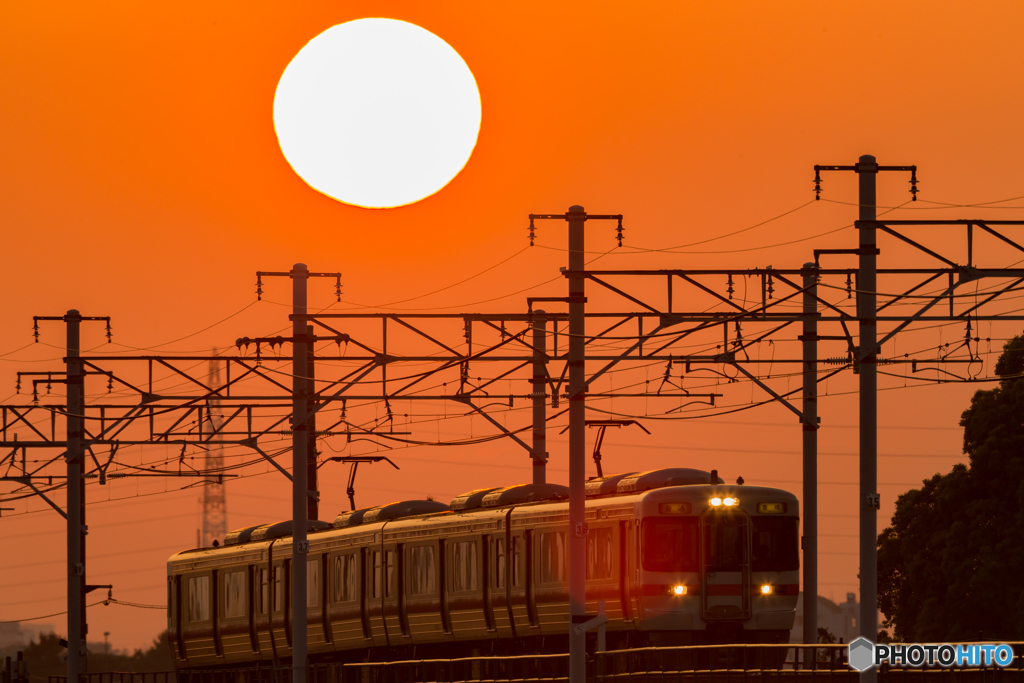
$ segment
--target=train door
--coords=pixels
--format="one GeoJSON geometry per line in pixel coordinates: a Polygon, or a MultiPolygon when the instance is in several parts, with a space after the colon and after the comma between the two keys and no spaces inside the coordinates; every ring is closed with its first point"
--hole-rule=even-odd
{"type": "Polygon", "coordinates": [[[271,636],[274,640],[277,656],[281,656],[281,651],[291,647],[291,631],[288,618],[290,597],[288,578],[287,574],[290,562],[282,559],[273,561],[270,567],[270,605],[269,618],[271,626],[271,636]]]}
{"type": "Polygon", "coordinates": [[[619,590],[619,596],[622,609],[622,621],[633,621],[633,611],[631,602],[630,575],[631,566],[630,557],[631,553],[630,532],[632,525],[626,520],[620,520],[618,524],[619,590]]]}
{"type": "Polygon", "coordinates": [[[527,586],[528,569],[526,548],[528,531],[524,530],[507,533],[508,544],[508,588],[509,610],[516,636],[528,635],[535,622],[531,599],[527,586]]]}
{"type": "Polygon", "coordinates": [[[366,611],[374,646],[385,646],[389,644],[388,632],[383,610],[384,588],[384,550],[375,536],[375,543],[366,549],[364,574],[366,579],[364,590],[366,597],[366,611]]]}
{"type": "Polygon", "coordinates": [[[220,618],[222,612],[219,608],[220,587],[219,582],[220,574],[219,570],[214,569],[211,573],[210,589],[211,593],[210,598],[210,614],[212,626],[212,632],[215,654],[219,657],[223,657],[223,647],[220,618]]]}
{"type": "Polygon", "coordinates": [[[181,576],[176,574],[168,578],[169,636],[176,658],[183,661],[186,659],[186,652],[182,622],[182,599],[181,576]]]}
{"type": "Polygon", "coordinates": [[[539,628],[540,624],[537,610],[535,581],[536,577],[535,558],[536,551],[534,533],[532,529],[526,529],[523,539],[523,560],[527,613],[530,627],[539,628]]]}
{"type": "Polygon", "coordinates": [[[491,607],[492,626],[496,632],[498,638],[515,638],[513,613],[511,608],[510,595],[511,590],[509,564],[510,555],[509,548],[511,537],[506,526],[505,530],[491,537],[488,550],[489,572],[486,579],[489,586],[488,601],[491,607]]]}
{"type": "Polygon", "coordinates": [[[323,571],[325,554],[308,554],[305,562],[306,582],[306,593],[303,605],[295,606],[295,609],[305,609],[307,617],[307,642],[310,650],[322,650],[325,644],[330,642],[328,633],[329,629],[325,629],[325,612],[323,571]]]}
{"type": "Polygon", "coordinates": [[[710,510],[700,517],[701,589],[703,615],[706,620],[720,620],[741,621],[749,619],[751,614],[750,577],[751,538],[749,517],[741,510],[710,510]]]}
{"type": "Polygon", "coordinates": [[[254,654],[260,652],[259,638],[257,626],[257,600],[256,598],[259,588],[256,584],[259,577],[259,570],[257,566],[253,565],[248,565],[247,570],[247,584],[248,588],[246,601],[247,605],[249,640],[251,650],[254,654]]]}
{"type": "Polygon", "coordinates": [[[452,635],[453,631],[449,601],[449,570],[448,543],[446,539],[439,539],[439,580],[440,602],[443,632],[448,635],[452,635]]]}
{"type": "Polygon", "coordinates": [[[276,646],[272,617],[272,580],[271,576],[273,569],[272,561],[256,564],[254,571],[253,593],[254,611],[254,623],[256,634],[258,640],[256,649],[266,657],[276,658],[276,646]]]}
{"type": "Polygon", "coordinates": [[[329,575],[329,558],[327,553],[323,553],[317,558],[321,580],[318,586],[319,592],[318,598],[319,606],[319,624],[323,631],[325,644],[333,645],[333,634],[330,616],[328,597],[329,585],[328,579],[329,575]]]}
{"type": "Polygon", "coordinates": [[[385,544],[382,549],[382,592],[381,601],[387,636],[391,645],[399,645],[408,634],[408,624],[402,599],[402,573],[403,567],[402,556],[404,549],[404,544],[385,544]]]}

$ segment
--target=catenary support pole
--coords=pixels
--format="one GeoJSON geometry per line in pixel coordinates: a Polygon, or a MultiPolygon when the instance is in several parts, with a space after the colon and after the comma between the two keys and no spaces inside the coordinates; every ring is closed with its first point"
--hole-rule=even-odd
{"type": "Polygon", "coordinates": [[[307,313],[307,298],[308,270],[305,264],[296,263],[291,272],[293,295],[293,375],[293,453],[292,466],[293,488],[293,541],[291,571],[292,579],[291,603],[292,607],[292,683],[306,683],[307,635],[307,570],[306,563],[308,550],[307,531],[307,481],[308,441],[306,416],[308,411],[307,384],[308,349],[306,322],[296,317],[307,313]]]}
{"type": "Polygon", "coordinates": [[[533,370],[532,385],[533,429],[532,456],[533,484],[546,484],[546,464],[547,460],[546,441],[546,356],[546,321],[543,316],[545,311],[536,309],[533,324],[533,370]]]}
{"type": "Polygon", "coordinates": [[[802,539],[803,557],[803,643],[808,644],[817,643],[817,596],[818,592],[817,555],[817,452],[818,448],[817,411],[817,356],[818,352],[817,335],[817,265],[813,262],[804,264],[804,273],[802,277],[804,318],[802,327],[803,377],[802,406],[803,420],[803,535],[802,539]]]}
{"type": "MultiPolygon", "coordinates": [[[[585,571],[586,549],[585,490],[585,339],[585,281],[582,276],[569,274],[569,472],[569,545],[570,683],[586,683],[586,667],[585,634],[577,634],[573,626],[586,621],[585,571]]],[[[577,273],[585,269],[584,230],[586,215],[583,207],[576,205],[569,208],[568,225],[569,271],[577,273]]]]}
{"type": "MultiPolygon", "coordinates": [[[[319,500],[316,423],[316,413],[314,412],[307,422],[307,487],[311,494],[307,498],[307,520],[319,520],[319,500]]],[[[314,411],[317,404],[312,398],[316,391],[315,380],[315,365],[314,361],[315,351],[313,340],[315,334],[313,325],[306,325],[306,332],[309,342],[307,346],[307,366],[309,409],[314,411]]]]}
{"type": "MultiPolygon", "coordinates": [[[[877,490],[877,364],[876,280],[877,268],[876,243],[876,187],[878,168],[875,157],[864,154],[857,166],[859,182],[859,267],[857,289],[857,313],[859,321],[859,360],[860,514],[860,634],[874,643],[877,637],[877,550],[876,546],[878,497],[877,490]]],[[[872,667],[861,673],[861,683],[873,683],[877,678],[876,669],[872,667]]]]}
{"type": "Polygon", "coordinates": [[[78,310],[70,309],[65,316],[67,343],[67,372],[66,385],[67,419],[66,423],[67,439],[67,552],[68,574],[67,588],[68,622],[68,683],[77,683],[84,670],[84,658],[86,650],[85,615],[85,538],[83,466],[84,462],[83,431],[84,397],[84,378],[83,365],[80,359],[80,330],[82,318],[78,310]]]}

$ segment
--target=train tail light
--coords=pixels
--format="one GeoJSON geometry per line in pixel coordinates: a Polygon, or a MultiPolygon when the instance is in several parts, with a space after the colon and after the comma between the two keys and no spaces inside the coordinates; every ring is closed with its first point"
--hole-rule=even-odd
{"type": "Polygon", "coordinates": [[[687,594],[687,587],[684,585],[676,585],[672,587],[672,593],[677,596],[683,596],[687,594]]]}
{"type": "Polygon", "coordinates": [[[773,590],[772,586],[768,584],[761,585],[761,591],[762,595],[768,595],[772,594],[773,590]]]}

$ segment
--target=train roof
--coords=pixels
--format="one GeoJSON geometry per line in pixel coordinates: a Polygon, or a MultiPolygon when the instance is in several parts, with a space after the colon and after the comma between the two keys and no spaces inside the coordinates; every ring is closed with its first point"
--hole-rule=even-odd
{"type": "MultiPolygon", "coordinates": [[[[527,508],[536,514],[544,515],[551,512],[568,498],[569,488],[555,484],[522,484],[508,487],[475,489],[454,498],[450,505],[430,500],[404,501],[339,513],[333,524],[311,520],[307,522],[307,531],[312,532],[361,527],[372,533],[385,523],[399,521],[405,529],[430,519],[453,514],[452,521],[461,520],[471,523],[475,518],[493,518],[493,513],[503,515],[502,508],[527,508]]],[[[726,484],[718,475],[716,470],[708,471],[686,468],[667,468],[653,471],[621,473],[593,479],[586,483],[587,506],[603,507],[602,502],[613,505],[629,505],[653,493],[655,499],[678,494],[681,488],[698,497],[713,495],[737,495],[749,502],[779,500],[781,496],[795,504],[796,496],[782,489],[737,484],[726,484]],[[658,489],[675,489],[676,493],[661,493],[658,489]]],[[[276,523],[252,526],[234,530],[225,536],[225,546],[239,546],[274,540],[292,536],[292,520],[284,520],[276,523]]],[[[203,548],[177,554],[198,552],[203,548]]]]}

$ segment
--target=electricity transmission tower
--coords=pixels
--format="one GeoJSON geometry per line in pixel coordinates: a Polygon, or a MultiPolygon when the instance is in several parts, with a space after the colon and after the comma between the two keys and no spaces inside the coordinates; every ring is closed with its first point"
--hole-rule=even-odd
{"type": "MultiPolygon", "coordinates": [[[[224,538],[227,532],[227,512],[225,484],[221,481],[209,481],[203,486],[200,501],[202,508],[202,523],[200,547],[211,547],[215,540],[224,538]]],[[[221,471],[224,465],[223,451],[218,439],[210,442],[205,454],[203,470],[209,472],[221,471]]],[[[208,414],[213,433],[219,432],[223,425],[223,421],[220,411],[220,399],[215,395],[208,400],[208,414]]],[[[220,372],[220,361],[211,358],[209,362],[209,387],[221,387],[220,372]]]]}

